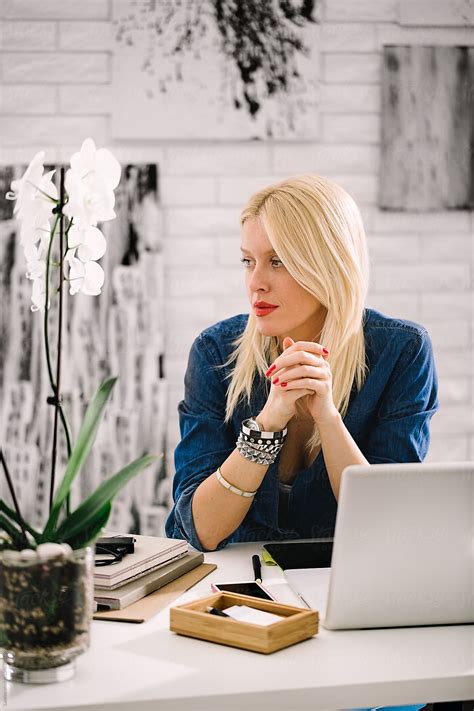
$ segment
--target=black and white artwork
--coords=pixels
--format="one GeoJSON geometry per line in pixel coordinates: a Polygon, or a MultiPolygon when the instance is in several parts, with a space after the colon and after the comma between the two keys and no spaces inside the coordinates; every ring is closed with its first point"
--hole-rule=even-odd
{"type": "MultiPolygon", "coordinates": [[[[119,376],[90,455],[75,483],[71,503],[73,509],[103,481],[144,452],[158,454],[165,451],[165,440],[167,392],[163,359],[163,262],[158,194],[158,165],[123,165],[122,179],[116,191],[115,219],[101,225],[108,248],[101,262],[106,275],[100,296],[71,295],[64,288],[65,310],[63,333],[61,391],[73,438],[77,435],[87,404],[100,383],[111,374],[119,376]]],[[[0,172],[0,441],[19,496],[22,514],[39,526],[44,523],[48,507],[53,419],[53,408],[46,402],[51,393],[45,361],[42,312],[31,312],[31,282],[26,277],[26,262],[19,240],[19,221],[13,218],[13,203],[4,199],[12,180],[23,175],[25,166],[5,166],[0,172]]],[[[167,507],[162,492],[166,473],[163,459],[138,476],[116,497],[108,529],[160,535],[167,507]]],[[[52,299],[50,318],[50,341],[55,361],[57,299],[52,299]]],[[[60,481],[67,460],[65,438],[60,436],[56,480],[60,481]]],[[[0,479],[0,498],[11,502],[3,475],[0,479]]]]}
{"type": "Polygon", "coordinates": [[[382,97],[382,145],[381,178],[379,206],[384,209],[414,211],[457,209],[472,209],[474,205],[474,161],[472,149],[474,142],[474,48],[466,47],[385,46],[383,54],[382,97]]]}
{"type": "Polygon", "coordinates": [[[217,0],[164,0],[149,2],[138,0],[116,0],[113,4],[114,17],[113,90],[112,131],[116,138],[173,139],[278,139],[289,140],[316,139],[318,134],[318,45],[317,0],[217,0]]]}

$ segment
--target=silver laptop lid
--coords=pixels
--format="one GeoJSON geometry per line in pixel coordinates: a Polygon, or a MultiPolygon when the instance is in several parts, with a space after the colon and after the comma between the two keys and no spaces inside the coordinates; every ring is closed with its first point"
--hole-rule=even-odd
{"type": "Polygon", "coordinates": [[[337,514],[325,626],[331,629],[425,625],[474,622],[474,462],[406,464],[381,464],[366,466],[349,466],[343,471],[337,514]]]}

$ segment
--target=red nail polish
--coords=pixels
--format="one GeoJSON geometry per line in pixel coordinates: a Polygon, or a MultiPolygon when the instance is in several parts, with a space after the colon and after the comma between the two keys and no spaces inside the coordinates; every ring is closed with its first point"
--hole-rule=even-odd
{"type": "Polygon", "coordinates": [[[281,387],[285,387],[289,384],[286,382],[282,382],[281,385],[281,387]]]}
{"type": "Polygon", "coordinates": [[[328,348],[327,350],[324,346],[323,349],[323,354],[328,355],[329,353],[328,348]]]}
{"type": "Polygon", "coordinates": [[[272,380],[274,381],[272,381],[275,386],[279,381],[279,378],[278,377],[274,379],[272,380]]]}
{"type": "Polygon", "coordinates": [[[267,371],[265,375],[268,377],[272,374],[271,373],[275,371],[276,367],[275,365],[272,365],[267,371]]]}

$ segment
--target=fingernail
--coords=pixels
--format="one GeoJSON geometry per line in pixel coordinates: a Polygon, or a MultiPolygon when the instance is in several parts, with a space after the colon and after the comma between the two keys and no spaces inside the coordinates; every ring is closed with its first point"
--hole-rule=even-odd
{"type": "Polygon", "coordinates": [[[285,387],[289,384],[286,382],[282,382],[281,385],[281,387],[285,387]]]}
{"type": "Polygon", "coordinates": [[[279,382],[279,378],[278,377],[272,380],[273,384],[275,384],[275,385],[279,382]]]}
{"type": "Polygon", "coordinates": [[[265,377],[270,377],[268,376],[272,374],[271,373],[275,371],[276,367],[275,365],[272,365],[267,371],[265,375],[267,376],[265,377]]]}
{"type": "Polygon", "coordinates": [[[324,347],[323,348],[323,354],[327,355],[329,354],[329,350],[324,347]]]}

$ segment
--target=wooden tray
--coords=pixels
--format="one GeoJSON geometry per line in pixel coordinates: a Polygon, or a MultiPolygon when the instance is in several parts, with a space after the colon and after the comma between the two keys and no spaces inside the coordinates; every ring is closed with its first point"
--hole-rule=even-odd
{"type": "Polygon", "coordinates": [[[317,611],[304,609],[233,593],[222,592],[170,609],[170,630],[179,634],[261,653],[268,654],[312,637],[318,633],[319,616],[317,611]],[[280,615],[287,618],[267,626],[248,623],[213,615],[206,612],[207,607],[215,607],[223,610],[234,605],[243,605],[280,615]]]}

